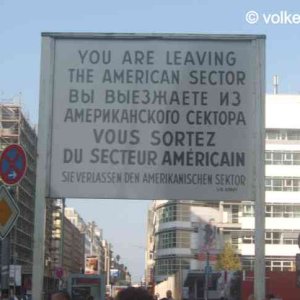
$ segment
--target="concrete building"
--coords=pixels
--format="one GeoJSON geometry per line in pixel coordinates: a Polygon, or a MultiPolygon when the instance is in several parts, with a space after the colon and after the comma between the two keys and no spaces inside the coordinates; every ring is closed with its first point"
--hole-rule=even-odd
{"type": "Polygon", "coordinates": [[[64,231],[63,236],[64,234],[63,253],[63,261],[62,266],[66,271],[66,275],[77,273],[82,273],[84,266],[84,234],[80,232],[78,228],[71,223],[66,217],[64,220],[64,231]]]}
{"type": "Polygon", "coordinates": [[[37,138],[35,130],[30,124],[24,115],[20,104],[9,101],[0,103],[0,148],[2,153],[4,148],[11,144],[19,144],[24,148],[27,158],[27,170],[25,175],[19,183],[11,188],[12,194],[20,210],[20,215],[15,226],[10,233],[1,243],[1,290],[8,289],[8,270],[10,265],[21,265],[21,282],[22,288],[31,289],[32,264],[33,244],[34,216],[35,190],[36,164],[37,138]]]}
{"type": "MultiPolygon", "coordinates": [[[[196,201],[179,201],[157,200],[153,204],[149,212],[147,243],[147,269],[146,273],[147,281],[158,283],[179,271],[186,270],[186,283],[188,284],[191,277],[198,272],[198,279],[203,278],[207,257],[206,236],[209,228],[214,237],[213,242],[209,249],[210,257],[209,264],[214,268],[216,255],[222,251],[226,242],[231,243],[240,257],[242,270],[254,270],[254,237],[255,233],[254,224],[254,203],[242,201],[216,202],[196,201]]],[[[266,271],[295,271],[295,255],[298,251],[298,237],[300,230],[300,102],[300,95],[266,95],[266,138],[265,161],[266,165],[265,194],[266,199],[265,214],[266,227],[265,233],[266,271]]]]}
{"type": "MultiPolygon", "coordinates": [[[[52,198],[52,226],[51,244],[49,256],[50,257],[52,273],[52,279],[54,279],[56,288],[59,284],[63,288],[70,273],[81,273],[84,268],[84,235],[65,215],[65,203],[64,199],[59,199],[53,200],[52,198]],[[63,274],[62,278],[58,278],[56,270],[63,269],[63,274]]],[[[52,290],[49,287],[48,290],[52,290]]]]}
{"type": "Polygon", "coordinates": [[[90,222],[86,223],[76,211],[75,209],[70,207],[65,207],[65,216],[70,220],[73,225],[77,227],[84,236],[84,255],[86,260],[89,257],[93,257],[94,261],[97,261],[97,274],[109,274],[109,270],[110,266],[108,262],[108,256],[110,262],[110,258],[109,254],[111,254],[111,250],[109,250],[109,244],[103,238],[103,233],[101,229],[97,226],[95,222],[90,222]]]}

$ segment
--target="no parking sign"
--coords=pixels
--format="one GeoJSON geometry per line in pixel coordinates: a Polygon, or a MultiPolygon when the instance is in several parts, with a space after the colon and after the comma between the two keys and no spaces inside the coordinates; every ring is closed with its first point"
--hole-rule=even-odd
{"type": "Polygon", "coordinates": [[[26,155],[24,149],[20,145],[16,144],[11,144],[3,150],[0,159],[0,175],[4,183],[9,185],[13,185],[17,183],[22,179],[25,174],[27,165],[26,155]]]}

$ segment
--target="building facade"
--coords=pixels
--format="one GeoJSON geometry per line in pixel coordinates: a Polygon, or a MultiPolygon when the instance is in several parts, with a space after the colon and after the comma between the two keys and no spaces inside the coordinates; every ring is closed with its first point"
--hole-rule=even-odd
{"type": "MultiPolygon", "coordinates": [[[[255,202],[235,201],[222,202],[204,201],[179,201],[155,200],[149,212],[147,244],[147,269],[146,273],[147,281],[158,283],[179,271],[184,270],[191,272],[196,271],[203,274],[207,263],[207,251],[210,255],[209,263],[214,270],[216,255],[223,251],[224,245],[227,241],[233,246],[240,257],[242,270],[253,270],[255,257],[254,248],[255,225],[254,210],[255,202]]],[[[298,236],[300,232],[300,120],[299,116],[300,106],[300,95],[267,95],[266,102],[265,183],[265,237],[266,271],[295,271],[295,255],[298,251],[298,236]]]]}
{"type": "Polygon", "coordinates": [[[8,270],[10,265],[21,265],[21,286],[17,288],[19,293],[21,289],[31,289],[32,264],[33,246],[34,216],[36,165],[37,141],[37,135],[34,128],[29,123],[22,111],[21,105],[13,102],[3,103],[0,104],[0,145],[1,153],[9,144],[18,144],[22,146],[25,151],[27,159],[27,170],[25,175],[21,181],[10,189],[11,193],[17,204],[20,210],[20,215],[15,225],[7,237],[1,243],[1,286],[2,290],[7,290],[12,282],[8,283],[8,270]]]}
{"type": "Polygon", "coordinates": [[[44,284],[44,289],[47,291],[52,291],[58,288],[65,288],[66,286],[68,275],[75,273],[82,273],[84,266],[84,235],[65,215],[65,199],[49,199],[48,202],[49,216],[51,211],[52,220],[49,222],[49,226],[52,230],[50,239],[51,243],[49,248],[45,250],[45,265],[49,264],[49,275],[44,284]]]}

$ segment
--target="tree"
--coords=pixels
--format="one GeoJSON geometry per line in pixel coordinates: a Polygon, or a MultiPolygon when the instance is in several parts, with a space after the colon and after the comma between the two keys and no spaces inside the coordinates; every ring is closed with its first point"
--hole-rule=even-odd
{"type": "Polygon", "coordinates": [[[222,253],[219,254],[217,260],[216,268],[219,270],[224,270],[231,271],[240,270],[241,268],[240,260],[233,247],[230,243],[225,243],[225,245],[222,253]]]}

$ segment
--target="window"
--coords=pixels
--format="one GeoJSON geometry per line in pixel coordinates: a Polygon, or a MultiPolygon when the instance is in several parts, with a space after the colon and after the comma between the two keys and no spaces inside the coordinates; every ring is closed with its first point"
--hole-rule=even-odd
{"type": "Polygon", "coordinates": [[[290,141],[300,140],[300,130],[282,129],[267,129],[266,132],[266,140],[292,140],[290,141]]]}
{"type": "Polygon", "coordinates": [[[282,153],[278,152],[274,152],[273,155],[273,164],[282,164],[282,153]]]}
{"type": "Polygon", "coordinates": [[[247,270],[249,271],[254,270],[254,258],[252,259],[242,259],[242,268],[243,270],[247,270]]]}
{"type": "Polygon", "coordinates": [[[267,177],[265,180],[265,187],[266,191],[300,191],[300,178],[298,177],[292,177],[288,178],[284,177],[267,177]]]}
{"type": "Polygon", "coordinates": [[[266,217],[294,218],[299,218],[300,216],[300,205],[295,204],[291,205],[285,204],[267,204],[265,209],[266,213],[266,217]]]}
{"type": "Polygon", "coordinates": [[[265,160],[266,164],[271,164],[273,155],[274,154],[270,151],[266,151],[265,154],[265,160]]]}
{"type": "Polygon", "coordinates": [[[284,208],[283,217],[288,218],[292,218],[293,216],[293,209],[292,205],[284,205],[284,208]]]}
{"type": "Polygon", "coordinates": [[[163,223],[167,222],[182,221],[190,221],[190,207],[189,205],[181,204],[172,204],[170,205],[166,205],[158,209],[159,222],[163,223]]]}
{"type": "Polygon", "coordinates": [[[174,229],[173,231],[169,231],[160,233],[157,235],[157,242],[159,243],[156,243],[158,249],[175,248],[176,246],[176,232],[174,229]]]}
{"type": "Polygon", "coordinates": [[[272,188],[272,180],[270,178],[266,178],[265,181],[265,189],[267,190],[271,190],[272,188]]]}
{"type": "Polygon", "coordinates": [[[287,162],[292,161],[293,157],[293,154],[291,153],[283,153],[284,155],[284,161],[289,161],[287,162]]]}
{"type": "Polygon", "coordinates": [[[243,208],[243,216],[246,217],[253,217],[254,215],[254,206],[252,205],[244,205],[243,208]]]}
{"type": "Polygon", "coordinates": [[[300,130],[286,130],[286,134],[287,140],[300,140],[300,130]]]}
{"type": "Polygon", "coordinates": [[[266,205],[265,208],[265,214],[266,212],[265,216],[267,217],[271,217],[272,215],[272,207],[274,207],[270,205],[266,205]]]}
{"type": "Polygon", "coordinates": [[[244,235],[242,239],[243,243],[246,244],[253,244],[254,242],[254,237],[252,233],[248,233],[244,235]]]}
{"type": "Polygon", "coordinates": [[[298,205],[299,206],[293,205],[293,217],[295,218],[299,218],[300,216],[300,206],[298,205]]]}
{"type": "Polygon", "coordinates": [[[266,151],[265,154],[265,163],[268,165],[299,165],[300,163],[300,152],[296,151],[266,151]]]}
{"type": "Polygon", "coordinates": [[[156,260],[155,269],[155,275],[171,275],[175,273],[179,270],[189,269],[190,266],[189,259],[173,257],[169,258],[165,258],[156,260]]]}
{"type": "Polygon", "coordinates": [[[279,140],[280,138],[280,132],[279,130],[269,129],[270,130],[266,130],[266,140],[279,140]]]}
{"type": "Polygon", "coordinates": [[[173,231],[168,231],[159,233],[157,236],[157,241],[156,246],[157,244],[157,249],[176,248],[190,248],[191,240],[190,234],[192,234],[188,231],[178,230],[171,230],[173,231]]]}
{"type": "MultiPolygon", "coordinates": [[[[286,261],[282,260],[279,258],[274,257],[273,259],[267,259],[265,262],[266,271],[293,271],[294,267],[293,266],[293,261],[286,261]]],[[[244,270],[254,270],[254,258],[249,258],[251,259],[244,259],[242,262],[242,266],[244,270]]]]}
{"type": "Polygon", "coordinates": [[[158,214],[159,212],[159,221],[163,223],[166,222],[176,221],[176,204],[171,204],[173,205],[169,205],[159,208],[158,214]]]}
{"type": "Polygon", "coordinates": [[[282,244],[281,238],[283,234],[282,232],[266,232],[265,235],[265,243],[268,244],[282,244]]]}
{"type": "Polygon", "coordinates": [[[288,231],[284,231],[282,235],[283,235],[283,244],[286,244],[297,245],[298,241],[298,232],[288,231]]]}

